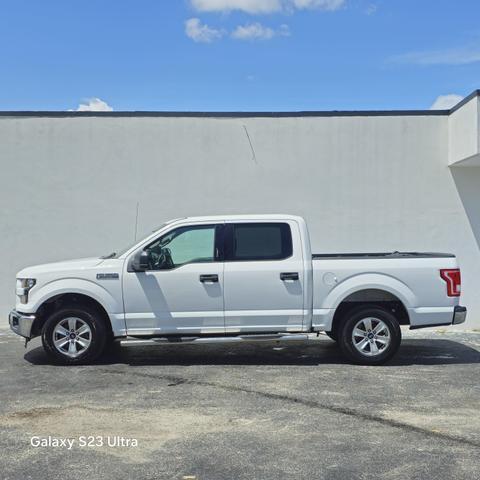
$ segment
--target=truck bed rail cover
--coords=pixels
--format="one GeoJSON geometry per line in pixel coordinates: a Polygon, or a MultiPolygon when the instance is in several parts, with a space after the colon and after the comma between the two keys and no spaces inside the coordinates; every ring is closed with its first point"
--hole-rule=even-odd
{"type": "Polygon", "coordinates": [[[312,254],[312,260],[331,259],[367,259],[371,258],[380,259],[389,259],[412,258],[455,258],[454,254],[447,253],[427,252],[403,252],[396,251],[392,252],[351,253],[336,253],[316,254],[312,254]]]}

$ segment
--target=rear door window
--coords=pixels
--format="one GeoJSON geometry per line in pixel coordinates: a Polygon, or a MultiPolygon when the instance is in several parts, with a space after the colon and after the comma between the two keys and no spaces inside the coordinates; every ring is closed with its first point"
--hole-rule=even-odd
{"type": "Polygon", "coordinates": [[[246,261],[279,260],[286,259],[292,255],[292,237],[290,227],[287,223],[239,223],[229,225],[227,234],[226,257],[226,261],[246,261]]]}

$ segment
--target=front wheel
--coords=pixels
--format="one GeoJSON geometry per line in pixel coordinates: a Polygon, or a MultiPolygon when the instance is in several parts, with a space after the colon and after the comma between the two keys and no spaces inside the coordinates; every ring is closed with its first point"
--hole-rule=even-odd
{"type": "Polygon", "coordinates": [[[43,327],[42,334],[42,343],[47,354],[54,361],[65,365],[90,363],[100,356],[104,349],[107,338],[107,332],[104,321],[96,311],[87,307],[77,307],[73,308],[65,308],[55,312],[48,318],[43,327]]]}
{"type": "Polygon", "coordinates": [[[333,330],[329,332],[325,332],[327,336],[333,340],[333,341],[338,342],[338,337],[336,333],[333,330]]]}
{"type": "Polygon", "coordinates": [[[389,360],[397,351],[400,345],[401,339],[401,332],[399,324],[394,315],[382,308],[378,307],[361,307],[350,312],[345,318],[340,329],[338,340],[342,351],[347,358],[355,363],[367,365],[375,365],[382,364],[389,360]]]}

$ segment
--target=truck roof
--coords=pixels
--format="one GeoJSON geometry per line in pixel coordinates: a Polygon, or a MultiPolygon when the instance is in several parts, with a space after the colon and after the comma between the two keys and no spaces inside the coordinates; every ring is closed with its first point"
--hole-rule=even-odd
{"type": "Polygon", "coordinates": [[[166,223],[170,223],[182,220],[197,221],[205,222],[203,221],[235,220],[243,221],[248,220],[286,220],[303,221],[303,218],[299,216],[288,214],[236,214],[234,215],[227,214],[223,215],[201,216],[192,216],[181,218],[176,219],[166,223]]]}

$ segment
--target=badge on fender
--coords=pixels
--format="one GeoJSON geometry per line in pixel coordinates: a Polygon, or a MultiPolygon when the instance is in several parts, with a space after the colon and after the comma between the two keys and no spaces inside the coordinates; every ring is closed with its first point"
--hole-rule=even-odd
{"type": "Polygon", "coordinates": [[[107,279],[119,279],[119,274],[117,273],[99,273],[95,276],[98,280],[107,279]]]}

